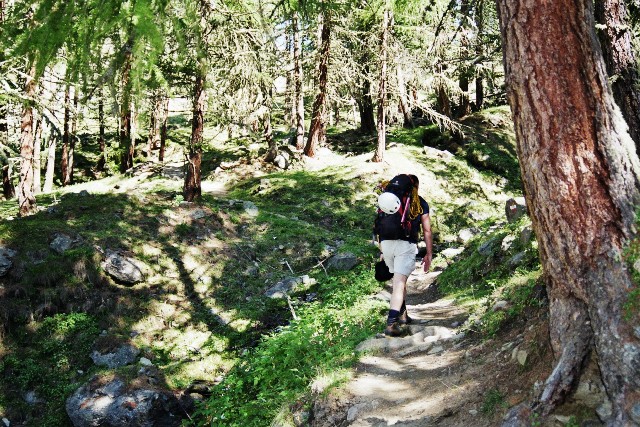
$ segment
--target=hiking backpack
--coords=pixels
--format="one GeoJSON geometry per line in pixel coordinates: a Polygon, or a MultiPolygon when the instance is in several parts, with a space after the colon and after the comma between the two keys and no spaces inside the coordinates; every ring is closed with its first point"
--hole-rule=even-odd
{"type": "Polygon", "coordinates": [[[383,193],[388,192],[396,196],[400,201],[400,207],[395,213],[391,214],[385,213],[382,209],[378,208],[378,212],[374,224],[374,235],[377,236],[378,241],[387,240],[409,240],[412,234],[411,223],[409,216],[409,212],[411,204],[411,199],[412,191],[416,184],[414,177],[406,174],[396,175],[383,189],[383,193]]]}

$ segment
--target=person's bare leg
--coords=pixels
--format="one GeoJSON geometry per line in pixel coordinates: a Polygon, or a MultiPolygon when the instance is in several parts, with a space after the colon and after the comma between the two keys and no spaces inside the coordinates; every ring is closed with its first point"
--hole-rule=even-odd
{"type": "Polygon", "coordinates": [[[392,280],[393,288],[390,303],[390,309],[400,311],[401,308],[406,296],[406,283],[408,278],[409,277],[398,273],[395,273],[392,280]]]}

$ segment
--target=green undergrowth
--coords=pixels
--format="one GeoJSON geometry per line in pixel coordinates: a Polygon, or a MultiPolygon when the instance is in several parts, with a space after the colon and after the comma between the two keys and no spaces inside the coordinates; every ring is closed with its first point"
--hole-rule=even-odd
{"type": "Polygon", "coordinates": [[[317,300],[302,307],[297,311],[298,319],[263,338],[258,346],[246,354],[220,385],[213,390],[212,396],[198,412],[194,425],[205,424],[219,426],[267,426],[284,407],[295,401],[305,402],[310,395],[310,384],[322,373],[351,367],[357,359],[354,349],[357,344],[373,334],[380,325],[385,304],[368,297],[381,286],[372,279],[370,268],[362,267],[350,272],[340,274],[321,280],[317,288],[317,300]]]}
{"type": "Polygon", "coordinates": [[[541,286],[539,283],[541,271],[535,238],[531,235],[529,222],[526,217],[516,223],[497,225],[478,235],[468,243],[465,249],[454,262],[450,263],[438,277],[437,281],[439,290],[443,295],[456,299],[459,303],[471,306],[472,314],[465,327],[486,336],[493,336],[499,332],[501,328],[522,314],[530,307],[539,307],[542,303],[540,293],[541,286]],[[506,307],[496,310],[493,306],[499,301],[507,302],[506,307]]]}

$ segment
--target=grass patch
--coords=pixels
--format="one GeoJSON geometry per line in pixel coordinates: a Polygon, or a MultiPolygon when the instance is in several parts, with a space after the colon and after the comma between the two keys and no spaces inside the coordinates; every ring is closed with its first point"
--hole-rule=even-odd
{"type": "Polygon", "coordinates": [[[505,395],[497,389],[490,389],[486,394],[481,408],[481,412],[486,415],[493,416],[499,408],[506,408],[507,406],[505,399],[505,395]]]}

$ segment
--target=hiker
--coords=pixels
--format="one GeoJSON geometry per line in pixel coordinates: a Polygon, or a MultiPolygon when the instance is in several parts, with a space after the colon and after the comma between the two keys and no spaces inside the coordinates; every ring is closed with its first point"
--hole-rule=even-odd
{"type": "Polygon", "coordinates": [[[418,194],[419,180],[415,175],[402,174],[395,177],[390,181],[380,184],[384,192],[378,197],[379,212],[373,232],[377,235],[382,258],[392,275],[393,290],[391,297],[386,327],[384,333],[388,336],[398,336],[402,334],[401,326],[409,323],[413,320],[408,316],[406,305],[406,283],[409,276],[415,269],[416,256],[418,252],[417,244],[421,226],[426,247],[426,253],[421,263],[425,272],[429,270],[432,260],[432,238],[428,203],[418,194]]]}

